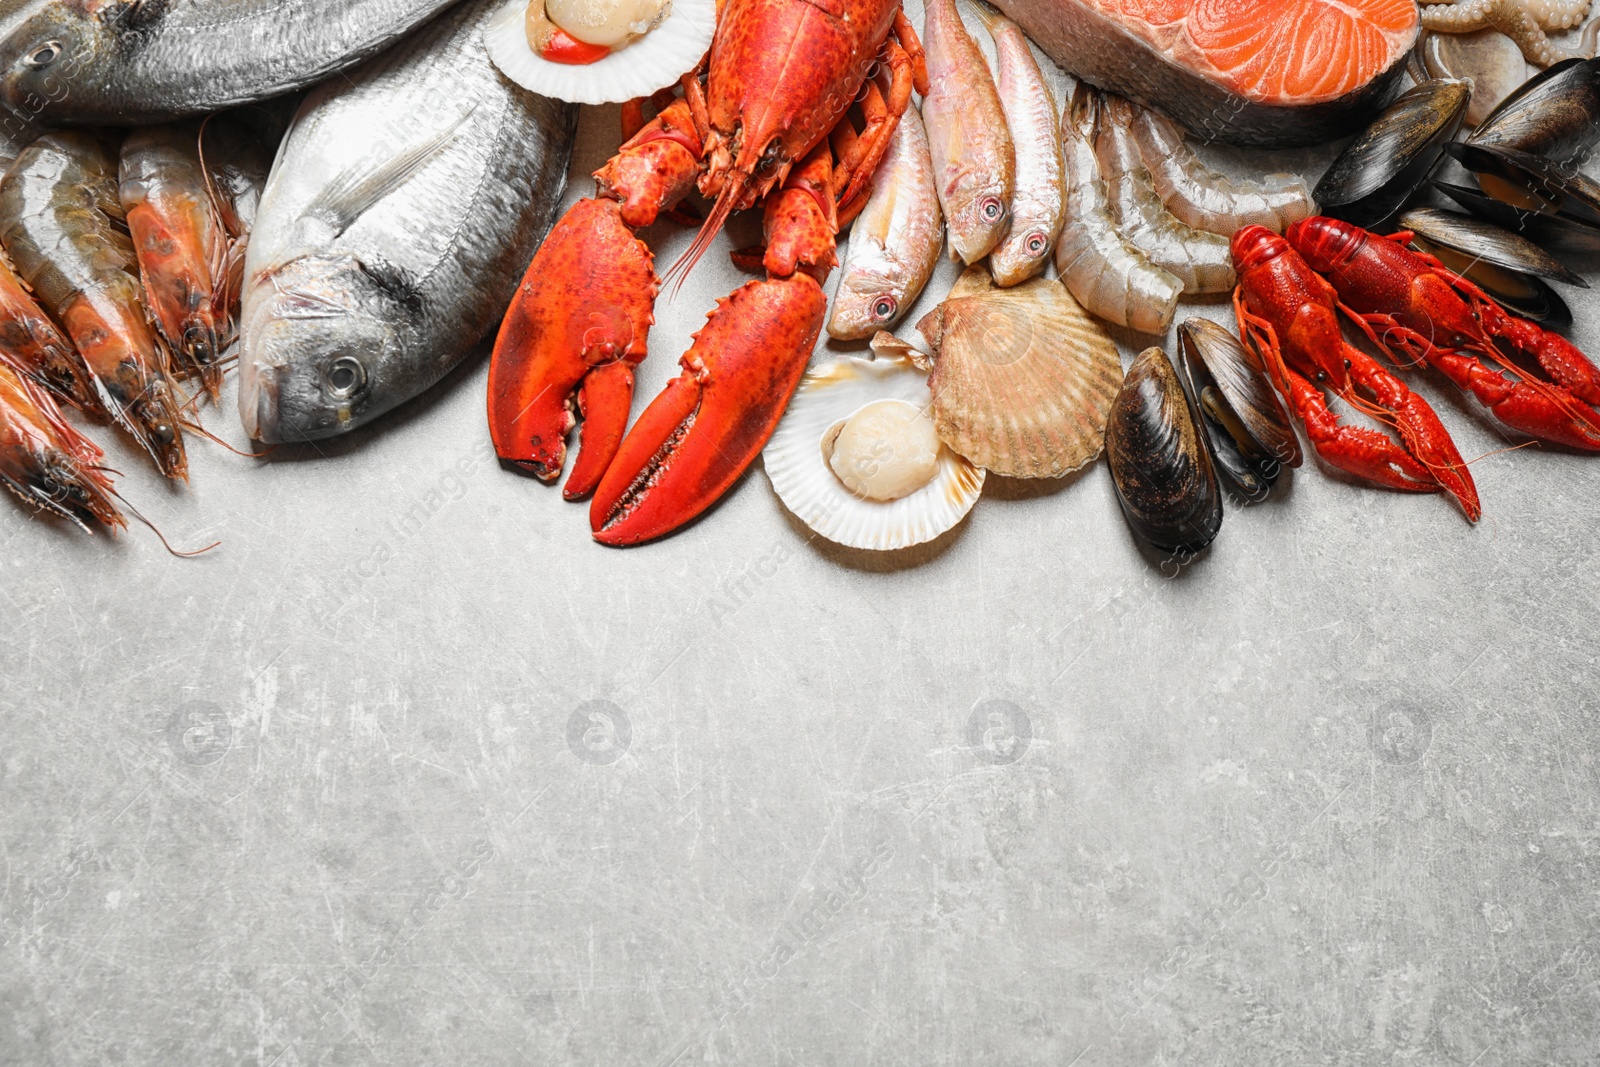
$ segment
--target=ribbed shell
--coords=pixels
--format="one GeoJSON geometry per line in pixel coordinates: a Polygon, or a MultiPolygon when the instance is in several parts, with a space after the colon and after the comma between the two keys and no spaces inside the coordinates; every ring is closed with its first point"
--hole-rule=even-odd
{"type": "Polygon", "coordinates": [[[1059,281],[1037,277],[1010,289],[995,289],[980,266],[965,272],[950,297],[917,325],[934,349],[934,370],[929,380],[938,435],[952,449],[989,471],[1012,477],[1059,477],[1083,467],[1101,453],[1107,416],[1123,379],[1118,352],[1110,337],[1078,304],[1059,281]]]}
{"type": "Polygon", "coordinates": [[[822,441],[830,429],[874,401],[897,398],[925,409],[930,401],[925,375],[906,358],[882,355],[872,360],[853,358],[824,364],[808,371],[764,451],[763,464],[772,487],[789,510],[819,534],[847,547],[893,551],[929,541],[957,525],[978,500],[986,474],[946,447],[941,449],[938,472],[930,483],[906,497],[885,503],[866,500],[851,493],[831,470],[823,454],[822,441]]]}

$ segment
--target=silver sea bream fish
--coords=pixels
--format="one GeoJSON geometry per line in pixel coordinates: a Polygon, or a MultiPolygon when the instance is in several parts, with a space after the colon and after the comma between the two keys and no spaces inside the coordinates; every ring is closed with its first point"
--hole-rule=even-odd
{"type": "Polygon", "coordinates": [[[41,124],[152,124],[263,99],[312,85],[383,51],[458,0],[45,0],[18,23],[0,16],[7,28],[0,42],[0,96],[9,112],[41,124]]]}
{"type": "Polygon", "coordinates": [[[257,441],[286,442],[326,437],[354,429],[424,391],[464,358],[501,318],[565,188],[577,108],[528,93],[497,74],[482,45],[482,29],[498,5],[494,0],[473,0],[385,56],[313,92],[294,119],[262,199],[246,262],[241,334],[239,406],[244,429],[257,441]]]}
{"type": "Polygon", "coordinates": [[[918,110],[911,105],[900,119],[890,145],[873,176],[873,187],[866,205],[851,226],[828,332],[834,339],[861,339],[892,325],[912,306],[936,267],[943,248],[943,219],[935,187],[928,139],[918,110]]]}

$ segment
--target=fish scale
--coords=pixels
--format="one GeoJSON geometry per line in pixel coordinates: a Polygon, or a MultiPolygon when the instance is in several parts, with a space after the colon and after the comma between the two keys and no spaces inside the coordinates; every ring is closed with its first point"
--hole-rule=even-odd
{"type": "Polygon", "coordinates": [[[309,86],[381,52],[454,4],[458,0],[169,0],[165,3],[101,4],[98,10],[127,8],[122,19],[107,19],[86,12],[81,1],[51,0],[0,39],[0,94],[11,108],[42,124],[153,124],[272,97],[309,86]],[[59,44],[59,54],[46,65],[35,60],[51,44],[59,44]]]}
{"type": "Polygon", "coordinates": [[[306,100],[290,129],[260,206],[246,261],[239,408],[246,430],[259,441],[293,441],[323,437],[351,430],[425,390],[465,357],[503,314],[522,271],[546,232],[564,186],[577,108],[528,93],[497,74],[481,45],[482,30],[498,4],[475,0],[376,60],[318,89],[306,100]]]}

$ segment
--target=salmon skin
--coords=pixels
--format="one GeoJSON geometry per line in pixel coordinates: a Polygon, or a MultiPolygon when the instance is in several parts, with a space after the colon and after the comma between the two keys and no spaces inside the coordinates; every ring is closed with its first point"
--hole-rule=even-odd
{"type": "Polygon", "coordinates": [[[1060,66],[1084,80],[1165,112],[1203,140],[1271,147],[1320,144],[1349,133],[1364,124],[1392,92],[1420,29],[1414,0],[994,0],[1060,66]]]}

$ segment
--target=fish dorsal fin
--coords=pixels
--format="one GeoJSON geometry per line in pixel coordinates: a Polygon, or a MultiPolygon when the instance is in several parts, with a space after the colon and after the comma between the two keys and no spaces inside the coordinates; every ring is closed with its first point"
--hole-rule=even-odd
{"type": "Polygon", "coordinates": [[[478,109],[475,104],[450,126],[431,137],[407,148],[395,156],[373,167],[370,160],[363,160],[333,179],[308,205],[307,212],[329,225],[335,237],[341,235],[363,214],[418,173],[442,151],[478,109]]]}
{"type": "Polygon", "coordinates": [[[122,33],[138,30],[158,20],[164,13],[169,0],[115,0],[99,10],[100,17],[105,24],[122,33]]]}

